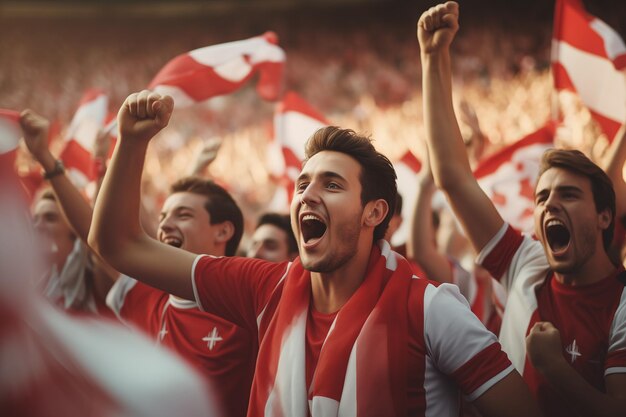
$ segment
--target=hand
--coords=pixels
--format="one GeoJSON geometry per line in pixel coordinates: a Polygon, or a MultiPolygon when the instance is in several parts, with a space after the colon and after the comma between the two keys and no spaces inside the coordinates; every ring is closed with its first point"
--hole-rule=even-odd
{"type": "Polygon", "coordinates": [[[549,322],[539,322],[534,325],[526,339],[527,354],[532,364],[537,370],[543,374],[548,369],[560,361],[564,360],[562,353],[562,345],[559,331],[549,322]]]}
{"type": "Polygon", "coordinates": [[[457,2],[449,1],[444,4],[432,7],[421,15],[417,25],[417,34],[421,49],[423,54],[429,54],[438,52],[448,49],[459,27],[458,21],[459,13],[459,7],[457,2]]]}
{"type": "Polygon", "coordinates": [[[201,151],[198,155],[196,159],[195,164],[192,169],[191,175],[198,175],[202,173],[216,158],[220,147],[222,143],[219,139],[213,138],[205,142],[201,151]]]}
{"type": "Polygon", "coordinates": [[[161,96],[160,94],[146,90],[140,92],[131,94],[124,102],[118,113],[118,120],[120,136],[120,140],[144,141],[148,141],[153,137],[168,124],[173,110],[174,104],[173,99],[169,96],[161,96]]]}
{"type": "Polygon", "coordinates": [[[20,120],[19,120],[23,133],[24,141],[30,153],[40,162],[45,155],[49,154],[48,141],[48,133],[50,124],[48,120],[42,116],[29,109],[25,109],[20,115],[20,120]]]}

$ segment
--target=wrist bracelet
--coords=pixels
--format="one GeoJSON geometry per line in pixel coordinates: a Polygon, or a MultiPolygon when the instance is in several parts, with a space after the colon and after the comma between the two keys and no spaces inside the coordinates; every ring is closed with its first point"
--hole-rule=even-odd
{"type": "Polygon", "coordinates": [[[55,163],[54,168],[50,171],[45,171],[44,169],[43,177],[45,180],[49,180],[57,176],[65,173],[65,168],[61,160],[56,160],[55,163]]]}

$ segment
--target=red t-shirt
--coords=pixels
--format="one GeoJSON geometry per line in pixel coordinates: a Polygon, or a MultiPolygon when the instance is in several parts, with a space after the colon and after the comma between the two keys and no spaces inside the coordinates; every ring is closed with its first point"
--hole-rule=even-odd
{"type": "MultiPolygon", "coordinates": [[[[540,267],[539,262],[548,262],[538,258],[544,253],[531,247],[541,243],[522,237],[520,233],[509,227],[484,260],[483,265],[496,276],[503,276],[507,270],[516,270],[516,277],[508,278],[514,280],[513,287],[534,288],[532,294],[536,300],[528,299],[526,309],[531,314],[527,327],[517,329],[527,335],[537,321],[549,321],[559,330],[563,348],[562,352],[568,363],[591,385],[600,391],[605,392],[604,378],[606,374],[626,372],[626,295],[624,278],[618,275],[624,272],[622,266],[602,280],[586,286],[572,286],[559,283],[550,269],[540,267]],[[533,310],[531,303],[537,306],[533,310]]],[[[560,397],[544,377],[536,371],[526,356],[523,372],[523,377],[537,398],[545,414],[549,416],[566,416],[577,415],[569,400],[560,397]]],[[[520,306],[512,306],[508,303],[505,312],[505,316],[511,309],[518,310],[520,306]]],[[[510,296],[509,300],[524,300],[524,297],[510,296]]]]}
{"type": "MultiPolygon", "coordinates": [[[[493,334],[487,331],[477,318],[472,314],[457,288],[451,285],[436,286],[426,280],[416,279],[409,297],[409,305],[423,305],[423,312],[409,317],[408,369],[407,400],[409,415],[439,415],[436,410],[440,407],[459,407],[459,393],[451,381],[473,400],[479,396],[510,372],[513,368],[493,334]]],[[[267,326],[280,303],[290,301],[281,299],[282,289],[288,269],[288,263],[271,263],[256,259],[229,257],[218,258],[203,256],[197,258],[192,274],[195,298],[202,309],[258,332],[262,344],[267,326]]],[[[306,381],[308,390],[315,370],[321,349],[336,314],[322,314],[309,308],[306,330],[306,381]]]]}
{"type": "Polygon", "coordinates": [[[246,329],[214,315],[199,310],[195,302],[175,298],[166,293],[126,277],[122,276],[111,290],[107,299],[108,304],[123,321],[137,326],[160,344],[169,347],[178,353],[207,378],[214,395],[218,400],[226,416],[246,416],[247,404],[252,381],[258,346],[257,336],[246,329]]]}

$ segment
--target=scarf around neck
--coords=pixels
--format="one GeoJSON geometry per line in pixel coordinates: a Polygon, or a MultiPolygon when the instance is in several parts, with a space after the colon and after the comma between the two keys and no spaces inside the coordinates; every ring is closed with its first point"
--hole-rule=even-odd
{"type": "Polygon", "coordinates": [[[302,417],[406,415],[407,400],[408,300],[410,285],[413,276],[409,262],[392,251],[386,241],[382,240],[372,248],[364,281],[337,314],[322,347],[310,387],[306,388],[306,324],[311,297],[311,277],[297,258],[287,274],[277,307],[262,338],[250,400],[248,416],[302,417]]]}

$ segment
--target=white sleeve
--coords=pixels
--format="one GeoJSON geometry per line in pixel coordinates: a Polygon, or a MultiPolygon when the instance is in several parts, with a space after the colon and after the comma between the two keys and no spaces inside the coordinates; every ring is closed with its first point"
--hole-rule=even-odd
{"type": "MultiPolygon", "coordinates": [[[[523,236],[522,244],[517,249],[504,273],[502,277],[496,277],[504,287],[506,291],[510,293],[517,277],[521,276],[536,278],[535,281],[541,281],[545,278],[545,274],[549,269],[549,265],[540,242],[534,240],[527,236],[523,236]]],[[[489,255],[501,242],[505,236],[510,224],[504,223],[501,228],[484,247],[477,256],[476,263],[482,266],[489,255]]],[[[526,282],[524,285],[531,285],[536,282],[526,282]]]]}
{"type": "Polygon", "coordinates": [[[123,322],[125,321],[121,315],[121,311],[123,307],[126,296],[131,289],[137,284],[136,280],[125,275],[121,274],[109,291],[106,298],[106,304],[116,315],[123,322]]]}
{"type": "Polygon", "coordinates": [[[488,349],[497,342],[496,336],[487,329],[470,310],[466,300],[460,293],[456,286],[449,284],[442,284],[437,287],[429,285],[426,290],[424,297],[424,333],[427,350],[437,369],[447,375],[452,375],[474,360],[476,366],[482,368],[481,376],[465,372],[461,375],[455,375],[458,385],[468,396],[469,400],[475,399],[507,375],[514,369],[510,362],[499,346],[492,352],[488,349]],[[485,367],[491,368],[486,373],[482,372],[485,367]]]}
{"type": "Polygon", "coordinates": [[[626,289],[624,289],[621,296],[620,303],[615,313],[610,329],[608,353],[605,375],[621,373],[626,373],[626,289]]]}

